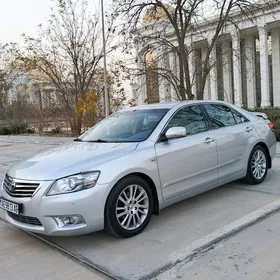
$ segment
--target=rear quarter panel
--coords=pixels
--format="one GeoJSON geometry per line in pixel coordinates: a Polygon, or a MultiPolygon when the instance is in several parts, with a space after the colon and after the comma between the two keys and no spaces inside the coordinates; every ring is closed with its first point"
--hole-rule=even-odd
{"type": "Polygon", "coordinates": [[[271,130],[266,122],[260,119],[261,120],[256,119],[254,122],[254,126],[257,134],[257,137],[255,145],[258,143],[262,142],[266,144],[269,150],[270,155],[272,159],[274,158],[276,154],[277,144],[275,133],[271,131],[271,130]]]}
{"type": "Polygon", "coordinates": [[[268,126],[268,122],[265,120],[241,108],[234,105],[231,105],[232,107],[241,113],[248,118],[251,123],[254,127],[256,139],[252,146],[252,148],[257,144],[262,142],[266,144],[269,150],[271,158],[273,159],[275,157],[277,148],[277,143],[275,134],[271,130],[268,126]]]}

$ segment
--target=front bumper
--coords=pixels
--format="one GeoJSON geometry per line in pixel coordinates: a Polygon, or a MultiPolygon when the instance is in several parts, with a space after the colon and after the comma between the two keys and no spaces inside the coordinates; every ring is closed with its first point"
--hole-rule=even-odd
{"type": "Polygon", "coordinates": [[[11,224],[26,231],[29,231],[46,235],[57,236],[62,236],[79,235],[101,230],[104,228],[104,209],[107,195],[106,192],[106,186],[98,184],[93,188],[73,193],[51,196],[46,196],[46,193],[50,186],[53,182],[50,181],[40,182],[38,190],[31,198],[16,198],[9,196],[5,190],[1,186],[0,196],[12,202],[23,204],[21,216],[38,219],[40,223],[36,225],[28,222],[28,219],[21,219],[23,222],[13,218],[8,212],[1,210],[0,215],[2,218],[11,224]],[[86,223],[77,225],[69,225],[64,227],[60,227],[53,217],[64,216],[71,216],[74,215],[80,215],[86,223]]]}

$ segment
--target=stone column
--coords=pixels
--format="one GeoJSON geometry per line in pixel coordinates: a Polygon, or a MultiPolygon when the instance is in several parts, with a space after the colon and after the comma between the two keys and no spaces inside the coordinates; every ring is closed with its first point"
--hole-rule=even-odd
{"type": "Polygon", "coordinates": [[[240,35],[239,31],[235,30],[236,31],[231,34],[232,38],[233,60],[233,73],[234,79],[233,77],[234,83],[234,93],[235,105],[241,107],[243,106],[242,97],[242,85],[241,66],[241,56],[240,39],[240,35]]]}
{"type": "MultiPolygon", "coordinates": [[[[147,98],[147,91],[146,78],[146,74],[143,73],[143,74],[138,77],[136,83],[139,85],[134,87],[134,92],[136,100],[136,104],[139,105],[144,104],[147,98]]],[[[141,53],[143,52],[138,52],[137,55],[137,69],[141,69],[146,70],[144,69],[145,65],[145,54],[141,53]]]]}
{"type": "Polygon", "coordinates": [[[197,99],[196,88],[196,52],[194,47],[193,46],[189,46],[188,50],[190,51],[189,56],[189,69],[191,85],[191,89],[193,96],[194,94],[194,99],[197,99]]]}
{"type": "Polygon", "coordinates": [[[166,62],[167,62],[166,57],[166,52],[165,48],[161,48],[161,52],[158,55],[158,63],[157,61],[158,66],[158,70],[159,88],[159,98],[160,102],[166,102],[168,98],[168,90],[167,81],[164,77],[163,75],[167,75],[166,74],[165,68],[166,69],[168,70],[168,66],[166,62]]]}
{"type": "Polygon", "coordinates": [[[260,66],[261,86],[261,107],[267,107],[271,106],[270,100],[269,83],[269,72],[268,55],[267,34],[267,30],[266,25],[261,25],[263,26],[258,26],[259,33],[260,49],[260,66]]]}
{"type": "Polygon", "coordinates": [[[138,79],[138,83],[139,83],[137,87],[135,85],[134,89],[136,100],[136,104],[139,105],[145,104],[145,102],[147,98],[147,91],[146,78],[146,74],[142,74],[138,79]]]}
{"type": "Polygon", "coordinates": [[[247,93],[247,98],[248,108],[254,108],[257,106],[256,99],[256,88],[255,67],[255,51],[254,40],[254,36],[248,36],[245,38],[245,42],[246,68],[246,73],[247,93]]]}
{"type": "Polygon", "coordinates": [[[280,93],[279,95],[280,87],[280,29],[277,27],[271,31],[272,47],[272,62],[273,82],[273,94],[274,106],[276,107],[280,107],[280,93]]]}
{"type": "Polygon", "coordinates": [[[209,61],[211,69],[210,72],[210,84],[211,100],[218,100],[218,95],[217,78],[217,63],[216,50],[216,46],[214,46],[210,55],[209,61]]]}
{"type": "MultiPolygon", "coordinates": [[[[209,100],[211,99],[211,95],[210,80],[210,73],[207,77],[205,85],[203,99],[205,100],[209,100]]],[[[204,61],[205,61],[208,49],[209,48],[203,48],[201,49],[202,61],[202,67],[204,63],[204,61]]]]}
{"type": "Polygon", "coordinates": [[[232,93],[233,93],[232,76],[231,57],[231,46],[230,41],[226,41],[222,42],[223,65],[223,73],[224,93],[224,100],[231,103],[233,102],[232,93]]]}

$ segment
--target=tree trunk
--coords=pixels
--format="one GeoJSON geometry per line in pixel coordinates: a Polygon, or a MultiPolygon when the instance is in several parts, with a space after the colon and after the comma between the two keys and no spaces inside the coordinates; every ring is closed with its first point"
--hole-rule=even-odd
{"type": "Polygon", "coordinates": [[[4,120],[5,118],[5,111],[2,100],[1,99],[0,97],[0,120],[4,120]]]}
{"type": "Polygon", "coordinates": [[[3,98],[4,100],[3,95],[3,89],[1,86],[0,91],[0,120],[4,120],[5,118],[5,109],[3,103],[3,98]]]}
{"type": "Polygon", "coordinates": [[[81,133],[82,125],[82,121],[81,117],[77,117],[79,116],[72,118],[72,120],[70,122],[72,135],[75,136],[79,136],[81,133]]]}
{"type": "Polygon", "coordinates": [[[194,99],[194,95],[192,93],[191,89],[192,89],[190,80],[190,76],[188,60],[188,54],[187,56],[185,49],[182,54],[183,54],[183,59],[184,63],[183,64],[184,68],[184,72],[186,88],[186,92],[189,100],[193,100],[194,99]]]}
{"type": "Polygon", "coordinates": [[[199,100],[203,100],[204,93],[206,82],[206,80],[208,76],[210,71],[207,69],[205,69],[204,66],[202,70],[201,81],[198,88],[197,89],[197,99],[199,100]]]}
{"type": "Polygon", "coordinates": [[[181,59],[179,59],[179,79],[180,83],[179,88],[179,92],[181,99],[182,100],[186,100],[186,93],[184,83],[184,71],[182,56],[181,51],[179,54],[179,57],[181,57],[181,59]]]}
{"type": "Polygon", "coordinates": [[[206,82],[206,77],[204,80],[202,77],[201,82],[197,88],[197,100],[203,100],[205,86],[206,82]]]}

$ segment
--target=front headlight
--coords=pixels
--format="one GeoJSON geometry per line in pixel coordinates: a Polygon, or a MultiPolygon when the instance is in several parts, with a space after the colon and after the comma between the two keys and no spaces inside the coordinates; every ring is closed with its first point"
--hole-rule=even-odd
{"type": "Polygon", "coordinates": [[[97,171],[93,172],[81,173],[57,180],[54,183],[49,190],[47,194],[48,196],[60,194],[70,193],[86,189],[91,188],[95,186],[101,172],[97,171]]]}

